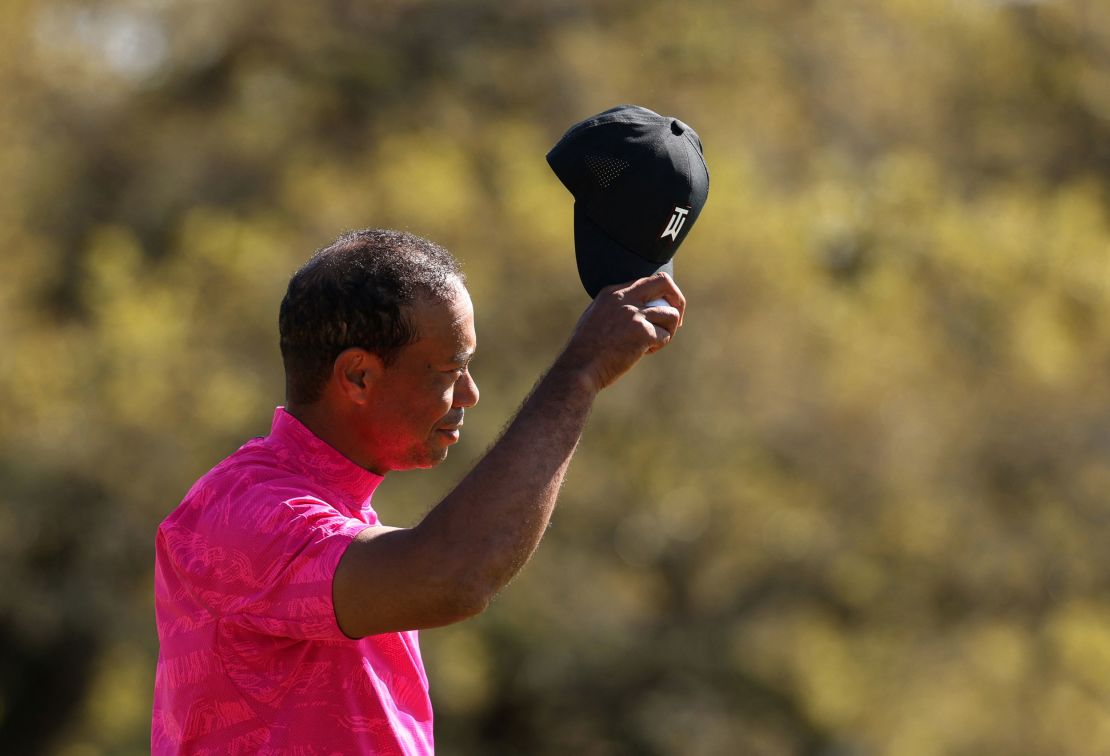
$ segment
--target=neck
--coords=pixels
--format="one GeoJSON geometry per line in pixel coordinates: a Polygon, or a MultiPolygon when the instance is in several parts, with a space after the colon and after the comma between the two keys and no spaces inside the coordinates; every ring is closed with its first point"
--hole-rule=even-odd
{"type": "Polygon", "coordinates": [[[349,419],[339,416],[324,400],[309,404],[296,404],[288,401],[284,409],[323,441],[359,466],[376,474],[384,476],[387,471],[361,451],[362,447],[358,434],[353,430],[356,426],[349,419]]]}

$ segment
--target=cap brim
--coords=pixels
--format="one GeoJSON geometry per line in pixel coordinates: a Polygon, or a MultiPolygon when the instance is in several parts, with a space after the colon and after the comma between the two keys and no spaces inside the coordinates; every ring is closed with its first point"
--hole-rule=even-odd
{"type": "Polygon", "coordinates": [[[632,252],[609,236],[581,210],[576,202],[574,212],[574,231],[577,266],[582,283],[591,298],[596,297],[600,290],[610,285],[626,283],[663,271],[673,275],[673,259],[662,264],[648,260],[632,252]]]}

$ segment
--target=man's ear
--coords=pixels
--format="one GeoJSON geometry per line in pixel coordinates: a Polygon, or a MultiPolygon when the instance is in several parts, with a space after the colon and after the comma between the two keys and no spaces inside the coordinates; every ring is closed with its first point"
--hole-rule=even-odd
{"type": "Polygon", "coordinates": [[[380,380],[384,371],[384,364],[379,356],[362,348],[354,347],[342,351],[333,364],[332,382],[339,390],[341,394],[353,402],[359,404],[365,403],[374,387],[380,380]]]}

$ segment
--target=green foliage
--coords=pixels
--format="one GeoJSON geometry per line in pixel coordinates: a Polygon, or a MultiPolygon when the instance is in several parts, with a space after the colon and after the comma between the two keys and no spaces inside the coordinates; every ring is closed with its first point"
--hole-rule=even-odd
{"type": "Polygon", "coordinates": [[[443,754],[1094,754],[1110,752],[1110,436],[1110,203],[1110,15],[1097,0],[1013,1],[570,2],[188,2],[8,0],[0,30],[0,294],[0,581],[0,751],[15,753],[142,753],[146,748],[156,643],[151,599],[153,530],[195,478],[249,437],[262,434],[283,394],[275,315],[288,275],[315,249],[350,227],[399,226],[444,243],[463,260],[477,309],[480,351],[473,367],[483,391],[466,439],[439,472],[392,475],[375,500],[387,522],[414,523],[486,447],[564,340],[585,302],[573,268],[570,200],[542,158],[569,123],[623,101],[687,119],[702,134],[713,179],[709,204],[676,263],[690,307],[681,337],[600,398],[547,538],[532,563],[482,618],[423,635],[443,754]]]}

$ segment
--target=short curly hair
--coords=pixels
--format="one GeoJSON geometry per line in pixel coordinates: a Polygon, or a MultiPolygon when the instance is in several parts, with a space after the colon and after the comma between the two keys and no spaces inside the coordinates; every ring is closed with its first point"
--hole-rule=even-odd
{"type": "Polygon", "coordinates": [[[404,231],[369,229],[346,233],[314,254],[291,278],[279,312],[280,347],[286,375],[286,401],[290,404],[311,404],[320,398],[338,355],[348,348],[360,347],[378,355],[389,365],[404,347],[420,338],[407,310],[417,296],[429,296],[439,299],[451,297],[455,281],[466,282],[458,261],[446,250],[435,243],[404,231]]]}

